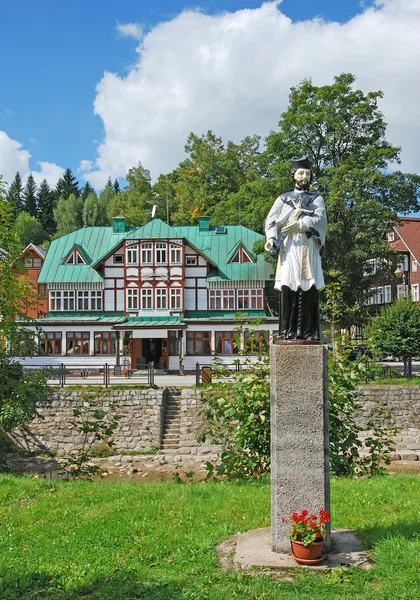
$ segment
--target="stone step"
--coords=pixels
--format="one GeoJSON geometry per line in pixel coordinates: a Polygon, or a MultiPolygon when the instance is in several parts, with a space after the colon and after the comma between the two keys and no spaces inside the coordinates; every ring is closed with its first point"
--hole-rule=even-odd
{"type": "Polygon", "coordinates": [[[172,444],[165,444],[164,448],[163,448],[165,452],[168,450],[178,450],[179,448],[179,444],[175,444],[176,443],[172,444]]]}

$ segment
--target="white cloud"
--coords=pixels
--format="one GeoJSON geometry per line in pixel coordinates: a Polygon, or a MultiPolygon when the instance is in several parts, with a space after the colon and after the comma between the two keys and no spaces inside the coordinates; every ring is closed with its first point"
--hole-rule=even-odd
{"type": "Polygon", "coordinates": [[[127,37],[131,37],[138,40],[141,40],[143,35],[143,29],[141,25],[137,23],[119,23],[118,21],[116,28],[118,32],[121,36],[127,37]]]}
{"type": "Polygon", "coordinates": [[[31,170],[29,167],[29,162],[31,155],[28,151],[24,149],[21,143],[10,138],[4,131],[0,131],[0,164],[1,174],[6,182],[10,185],[18,170],[24,182],[31,171],[38,185],[45,178],[52,188],[64,172],[64,169],[54,163],[44,162],[38,162],[39,170],[31,170]]]}
{"type": "Polygon", "coordinates": [[[87,176],[94,186],[102,187],[110,177],[124,176],[129,168],[139,161],[152,172],[153,178],[174,168],[184,156],[183,147],[190,130],[199,135],[210,129],[224,138],[238,141],[248,134],[258,133],[264,136],[277,125],[281,112],[287,107],[289,88],[309,76],[316,85],[331,84],[335,75],[351,71],[357,78],[356,84],[365,92],[381,89],[385,94],[380,106],[389,124],[387,136],[394,144],[403,146],[403,169],[418,171],[420,150],[420,72],[416,67],[420,54],[420,2],[416,0],[378,0],[376,5],[343,24],[316,19],[294,23],[282,13],[279,2],[268,2],[257,8],[211,16],[188,9],[170,21],[159,24],[146,34],[137,49],[137,62],[124,77],[106,71],[98,86],[93,111],[102,118],[105,133],[103,142],[99,146],[94,168],[89,164],[87,176]]]}

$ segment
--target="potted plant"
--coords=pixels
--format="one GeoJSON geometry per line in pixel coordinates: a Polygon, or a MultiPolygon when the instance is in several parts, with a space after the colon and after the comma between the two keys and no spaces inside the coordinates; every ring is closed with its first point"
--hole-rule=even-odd
{"type": "MultiPolygon", "coordinates": [[[[330,521],[330,514],[325,510],[321,509],[318,514],[311,514],[305,509],[301,513],[293,512],[289,518],[291,522],[289,537],[291,542],[293,558],[300,564],[317,564],[323,560],[322,551],[326,536],[325,524],[330,521]]],[[[283,518],[283,523],[287,520],[283,518]]]]}

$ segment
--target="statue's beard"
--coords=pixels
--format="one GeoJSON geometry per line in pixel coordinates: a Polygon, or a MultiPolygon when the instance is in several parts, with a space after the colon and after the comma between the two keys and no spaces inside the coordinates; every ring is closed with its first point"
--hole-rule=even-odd
{"type": "Polygon", "coordinates": [[[295,180],[295,188],[299,189],[300,190],[308,190],[309,186],[309,181],[306,179],[304,179],[300,181],[295,180]]]}

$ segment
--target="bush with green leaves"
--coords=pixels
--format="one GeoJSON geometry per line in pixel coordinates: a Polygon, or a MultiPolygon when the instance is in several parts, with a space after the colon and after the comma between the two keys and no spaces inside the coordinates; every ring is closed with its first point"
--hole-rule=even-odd
{"type": "Polygon", "coordinates": [[[82,441],[77,451],[69,456],[62,464],[64,473],[75,479],[89,479],[93,476],[101,473],[100,467],[92,463],[91,459],[97,455],[97,448],[100,444],[103,450],[107,449],[112,453],[113,444],[112,437],[120,418],[116,411],[118,404],[114,401],[109,401],[106,412],[99,399],[97,391],[93,392],[84,388],[81,392],[81,400],[72,410],[73,417],[70,424],[81,436],[82,441]]]}
{"type": "Polygon", "coordinates": [[[397,431],[386,424],[387,420],[386,416],[379,412],[371,422],[367,423],[366,431],[356,423],[356,411],[360,406],[357,395],[357,386],[365,380],[367,357],[362,355],[356,360],[348,360],[351,349],[347,336],[336,333],[334,344],[334,350],[330,353],[328,373],[329,386],[328,391],[329,396],[330,470],[336,475],[347,475],[356,476],[380,474],[384,472],[383,464],[390,464],[390,453],[394,448],[393,439],[397,431]]]}
{"type": "MultiPolygon", "coordinates": [[[[221,446],[220,462],[215,469],[217,475],[225,475],[229,477],[259,477],[270,469],[270,405],[269,358],[266,348],[264,332],[251,328],[245,348],[239,349],[241,368],[234,373],[233,381],[223,381],[204,387],[201,398],[208,403],[204,413],[207,423],[206,431],[199,437],[201,442],[208,437],[221,446]],[[255,345],[262,346],[264,351],[254,362],[249,355],[255,345]]],[[[232,376],[226,367],[216,360],[213,366],[214,376],[221,378],[232,376]]],[[[209,472],[213,473],[213,466],[208,464],[209,472]]],[[[253,327],[258,326],[254,322],[253,327]]]]}
{"type": "Polygon", "coordinates": [[[24,370],[20,362],[0,351],[0,430],[5,432],[10,431],[14,428],[24,426],[32,419],[38,415],[37,408],[48,403],[51,399],[52,392],[47,383],[45,374],[41,369],[33,373],[29,373],[24,370]]]}

